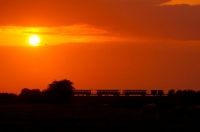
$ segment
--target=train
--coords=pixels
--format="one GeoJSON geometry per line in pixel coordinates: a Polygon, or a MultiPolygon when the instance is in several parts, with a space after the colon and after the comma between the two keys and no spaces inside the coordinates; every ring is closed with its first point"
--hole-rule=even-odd
{"type": "Polygon", "coordinates": [[[74,96],[164,96],[165,94],[164,95],[164,90],[73,90],[74,96]]]}

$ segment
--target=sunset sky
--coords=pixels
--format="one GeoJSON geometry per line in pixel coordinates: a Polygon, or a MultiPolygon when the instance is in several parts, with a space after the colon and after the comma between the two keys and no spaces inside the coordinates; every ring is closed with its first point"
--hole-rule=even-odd
{"type": "Polygon", "coordinates": [[[89,89],[93,90],[98,89],[162,89],[167,91],[170,89],[187,89],[200,90],[200,0],[0,0],[0,72],[0,92],[6,92],[19,93],[22,88],[38,88],[42,90],[46,88],[48,84],[55,80],[68,79],[74,82],[75,89],[89,89]],[[29,43],[29,36],[36,35],[40,37],[41,41],[38,46],[31,46],[29,43]]]}

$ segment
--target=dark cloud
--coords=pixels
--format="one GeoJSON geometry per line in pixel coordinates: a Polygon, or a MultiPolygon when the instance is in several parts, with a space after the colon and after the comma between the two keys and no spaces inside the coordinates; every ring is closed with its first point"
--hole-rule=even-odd
{"type": "Polygon", "coordinates": [[[10,1],[6,0],[0,0],[0,16],[2,16],[0,19],[0,24],[3,25],[36,26],[63,26],[75,24],[88,24],[120,34],[126,36],[143,37],[143,36],[183,40],[200,40],[200,34],[198,33],[200,30],[200,6],[181,5],[177,5],[159,6],[161,4],[171,0],[94,0],[90,1],[82,0],[38,0],[14,0],[10,1]]]}

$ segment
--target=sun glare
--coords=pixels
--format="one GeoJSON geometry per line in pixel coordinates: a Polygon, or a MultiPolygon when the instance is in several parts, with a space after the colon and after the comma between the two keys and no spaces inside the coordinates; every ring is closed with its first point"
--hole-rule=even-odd
{"type": "Polygon", "coordinates": [[[30,45],[34,46],[38,46],[40,42],[40,38],[36,35],[32,35],[31,37],[30,35],[29,41],[30,45]]]}

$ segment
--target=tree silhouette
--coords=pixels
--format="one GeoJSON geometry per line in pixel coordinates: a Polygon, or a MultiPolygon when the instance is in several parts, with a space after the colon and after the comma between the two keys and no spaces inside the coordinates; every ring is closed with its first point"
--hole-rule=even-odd
{"type": "Polygon", "coordinates": [[[181,90],[177,90],[175,94],[177,97],[182,97],[183,95],[183,91],[181,90]]]}
{"type": "Polygon", "coordinates": [[[196,91],[192,90],[184,90],[183,93],[185,104],[189,106],[192,105],[196,105],[197,104],[197,100],[198,100],[196,95],[197,95],[196,91]]]}
{"type": "Polygon", "coordinates": [[[196,95],[196,91],[192,90],[184,90],[183,93],[184,96],[187,97],[195,97],[196,95]]]}
{"type": "Polygon", "coordinates": [[[5,104],[8,103],[16,103],[17,101],[17,95],[12,93],[0,93],[0,104],[5,103],[5,104]]]}
{"type": "Polygon", "coordinates": [[[167,95],[170,96],[174,96],[175,92],[176,91],[172,89],[168,91],[167,95]]]}
{"type": "Polygon", "coordinates": [[[63,79],[64,80],[56,81],[56,80],[52,82],[52,83],[48,85],[48,88],[43,91],[48,99],[52,102],[57,103],[63,103],[69,101],[72,96],[74,95],[73,93],[74,87],[72,86],[73,84],[74,83],[69,80],[63,79]]]}
{"type": "Polygon", "coordinates": [[[27,88],[23,88],[21,91],[21,94],[20,92],[19,96],[21,100],[22,101],[26,103],[40,103],[41,101],[41,91],[38,89],[33,89],[31,90],[27,88]]]}

